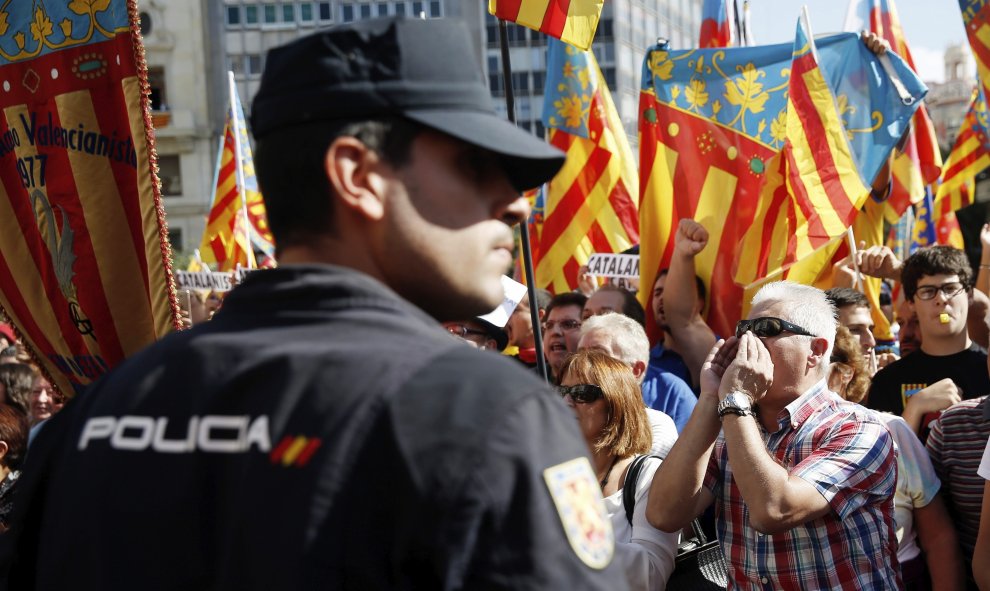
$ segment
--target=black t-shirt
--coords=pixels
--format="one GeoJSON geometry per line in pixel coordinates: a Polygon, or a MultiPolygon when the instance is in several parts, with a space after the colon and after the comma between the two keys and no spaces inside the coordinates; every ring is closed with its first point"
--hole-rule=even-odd
{"type": "MultiPolygon", "coordinates": [[[[976,398],[990,393],[990,378],[988,374],[986,351],[974,343],[971,347],[958,353],[944,356],[932,356],[919,349],[882,369],[874,376],[866,403],[869,408],[892,413],[900,416],[903,412],[908,398],[916,392],[945,378],[951,378],[956,385],[962,389],[964,399],[976,398]]],[[[922,425],[923,432],[928,421],[923,418],[922,425]]]]}
{"type": "Polygon", "coordinates": [[[587,449],[572,413],[549,388],[510,360],[471,349],[449,337],[432,319],[365,275],[330,267],[287,267],[253,274],[231,294],[213,321],[166,338],[132,357],[64,409],[45,426],[32,447],[15,502],[13,529],[0,540],[3,582],[10,589],[142,590],[403,589],[626,589],[625,577],[615,561],[606,566],[610,543],[578,535],[597,532],[587,510],[561,487],[578,481],[569,467],[587,461],[587,449]]]}

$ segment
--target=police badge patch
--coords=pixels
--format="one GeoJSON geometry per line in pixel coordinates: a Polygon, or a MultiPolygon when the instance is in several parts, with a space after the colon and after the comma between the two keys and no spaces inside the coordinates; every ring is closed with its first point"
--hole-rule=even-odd
{"type": "Polygon", "coordinates": [[[591,465],[587,458],[577,458],[544,470],[544,477],[559,515],[569,542],[578,557],[591,568],[604,569],[610,562],[614,553],[614,535],[591,465]]]}

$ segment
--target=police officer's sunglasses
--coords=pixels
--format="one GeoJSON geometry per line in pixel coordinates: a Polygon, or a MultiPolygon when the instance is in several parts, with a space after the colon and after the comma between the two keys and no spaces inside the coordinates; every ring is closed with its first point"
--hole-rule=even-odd
{"type": "Polygon", "coordinates": [[[584,404],[591,403],[604,397],[604,393],[599,386],[590,384],[580,384],[569,386],[556,386],[558,393],[563,397],[570,395],[572,399],[575,403],[580,403],[584,404]]]}
{"type": "Polygon", "coordinates": [[[737,323],[735,336],[740,337],[746,332],[751,331],[756,337],[770,337],[777,336],[786,331],[797,335],[810,336],[816,336],[805,329],[797,325],[775,317],[762,317],[750,320],[742,320],[737,323]]]}

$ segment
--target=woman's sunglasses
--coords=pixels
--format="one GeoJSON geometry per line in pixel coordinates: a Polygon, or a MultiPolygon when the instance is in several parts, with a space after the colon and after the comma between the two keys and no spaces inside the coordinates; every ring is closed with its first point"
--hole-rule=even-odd
{"type": "Polygon", "coordinates": [[[580,403],[584,404],[593,402],[604,397],[604,393],[599,386],[590,384],[580,384],[569,386],[557,386],[556,388],[561,397],[571,396],[572,400],[576,403],[580,403]]]}

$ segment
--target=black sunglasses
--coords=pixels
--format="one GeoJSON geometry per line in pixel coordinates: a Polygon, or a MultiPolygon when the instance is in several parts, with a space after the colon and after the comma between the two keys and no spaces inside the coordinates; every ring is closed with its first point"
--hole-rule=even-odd
{"type": "Polygon", "coordinates": [[[593,402],[604,397],[604,393],[599,386],[590,384],[580,384],[569,386],[556,386],[558,393],[563,397],[570,395],[572,399],[576,403],[580,403],[584,404],[593,402]]]}
{"type": "Polygon", "coordinates": [[[771,337],[779,335],[785,331],[798,335],[809,336],[816,336],[805,329],[797,325],[775,317],[763,317],[750,320],[742,320],[737,323],[735,336],[740,337],[746,332],[751,331],[756,337],[771,337]]]}

